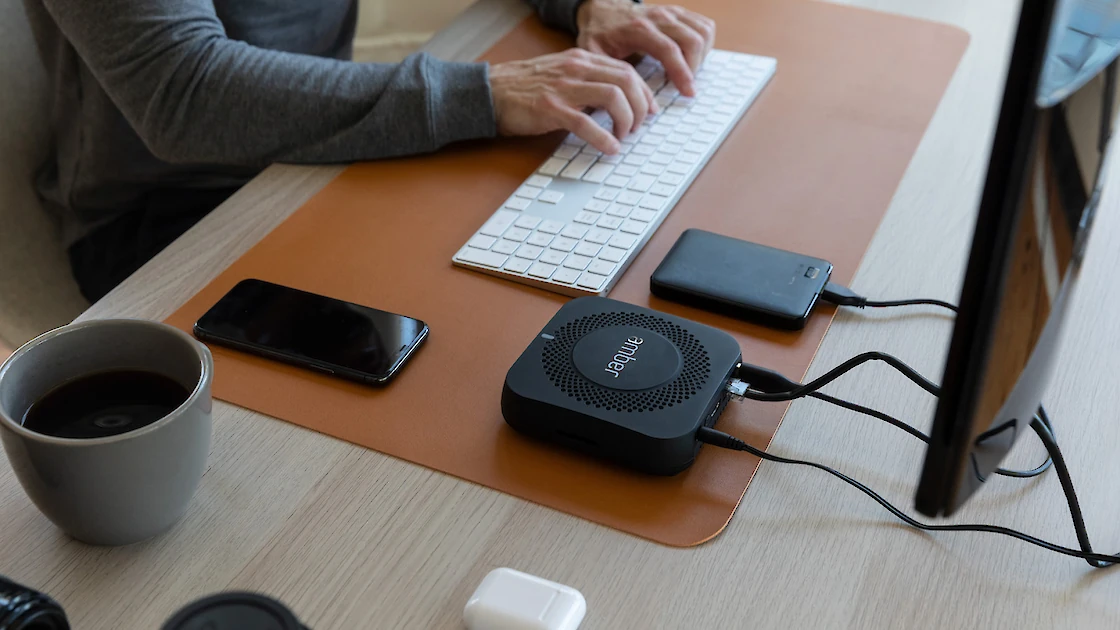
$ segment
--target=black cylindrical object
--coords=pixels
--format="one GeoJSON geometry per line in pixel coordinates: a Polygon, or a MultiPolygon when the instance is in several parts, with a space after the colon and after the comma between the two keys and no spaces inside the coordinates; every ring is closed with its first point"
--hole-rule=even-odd
{"type": "Polygon", "coordinates": [[[299,622],[295,615],[281,603],[260,594],[244,592],[228,592],[211,596],[195,601],[179,611],[163,625],[162,630],[310,630],[299,622]]]}
{"type": "Polygon", "coordinates": [[[69,630],[70,626],[63,610],[60,605],[47,595],[0,576],[0,630],[69,630]]]}

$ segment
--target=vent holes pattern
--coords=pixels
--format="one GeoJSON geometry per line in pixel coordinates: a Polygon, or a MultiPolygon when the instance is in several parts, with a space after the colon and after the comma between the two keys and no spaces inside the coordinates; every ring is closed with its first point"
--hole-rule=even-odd
{"type": "Polygon", "coordinates": [[[547,341],[542,354],[543,368],[550,381],[571,398],[595,408],[619,412],[643,412],[669,409],[688,400],[702,389],[710,377],[711,364],[709,355],[698,339],[681,326],[661,318],[642,313],[615,312],[589,315],[570,322],[553,332],[554,339],[547,341]],[[572,360],[572,350],[579,340],[595,330],[612,326],[631,326],[656,332],[674,344],[682,354],[683,366],[679,375],[661,386],[647,390],[630,392],[617,391],[602,387],[585,378],[576,368],[572,360]]]}

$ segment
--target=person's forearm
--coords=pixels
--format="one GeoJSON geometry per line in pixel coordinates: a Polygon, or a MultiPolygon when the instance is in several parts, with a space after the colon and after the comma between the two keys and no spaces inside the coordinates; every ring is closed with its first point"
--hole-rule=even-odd
{"type": "Polygon", "coordinates": [[[47,8],[112,99],[153,153],[167,161],[259,166],[275,161],[302,162],[342,162],[430,151],[457,140],[495,135],[495,120],[485,64],[451,64],[418,54],[399,64],[360,64],[266,50],[227,38],[210,0],[43,0],[47,8]]]}

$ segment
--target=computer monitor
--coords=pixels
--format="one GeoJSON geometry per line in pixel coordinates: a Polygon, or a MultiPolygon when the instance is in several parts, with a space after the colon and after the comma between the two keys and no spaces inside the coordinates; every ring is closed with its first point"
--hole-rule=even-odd
{"type": "Polygon", "coordinates": [[[1055,361],[1060,333],[1077,279],[1100,193],[1101,177],[1115,114],[1116,57],[1120,50],[1120,2],[1104,0],[1024,0],[1013,48],[952,339],[942,382],[942,389],[916,498],[916,510],[928,516],[950,515],[966,501],[994,471],[1031,422],[1038,408],[1055,361]]]}

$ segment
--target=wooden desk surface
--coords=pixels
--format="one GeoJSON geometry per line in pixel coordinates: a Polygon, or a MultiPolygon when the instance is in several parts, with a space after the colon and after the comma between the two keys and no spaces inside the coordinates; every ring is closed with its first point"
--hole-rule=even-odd
{"type": "MultiPolygon", "coordinates": [[[[70,540],[43,519],[23,493],[8,466],[0,466],[0,572],[49,592],[64,604],[76,629],[154,629],[178,607],[199,596],[227,589],[259,590],[285,600],[312,629],[460,628],[462,605],[484,574],[496,566],[512,566],[576,586],[590,601],[584,628],[797,628],[1118,627],[1120,621],[1120,575],[1010,540],[982,534],[924,534],[904,527],[861,494],[815,471],[764,463],[726,533],[695,550],[666,548],[219,402],[210,465],[188,515],[173,531],[148,543],[114,549],[88,547],[70,540]]],[[[972,33],[972,44],[853,284],[867,296],[957,298],[1018,4],[1015,0],[856,0],[850,3],[957,24],[972,33]]],[[[1120,549],[1120,499],[1111,480],[1120,478],[1120,459],[1114,456],[1120,425],[1113,420],[1120,394],[1112,376],[1120,370],[1120,324],[1108,314],[1120,306],[1112,269],[1120,265],[1120,176],[1114,168],[1066,335],[1060,366],[1046,400],[1080,492],[1090,533],[1102,551],[1120,549]]],[[[339,168],[273,166],[82,317],[164,317],[337,174],[339,168]]],[[[829,463],[877,488],[901,506],[911,506],[923,446],[896,429],[811,401],[795,402],[770,450],[829,463]]],[[[938,380],[952,322],[934,311],[842,312],[826,338],[810,374],[816,375],[859,351],[876,348],[896,355],[938,380]]],[[[996,479],[961,512],[960,520],[1004,523],[1067,545],[1076,545],[1056,476],[1034,480],[996,479]]],[[[514,0],[482,0],[430,43],[427,49],[445,58],[472,59],[528,12],[514,0]]],[[[891,412],[928,429],[934,401],[887,370],[872,365],[840,380],[829,391],[891,412]]],[[[1033,466],[1042,451],[1028,439],[1011,458],[1011,465],[1033,466]]]]}

